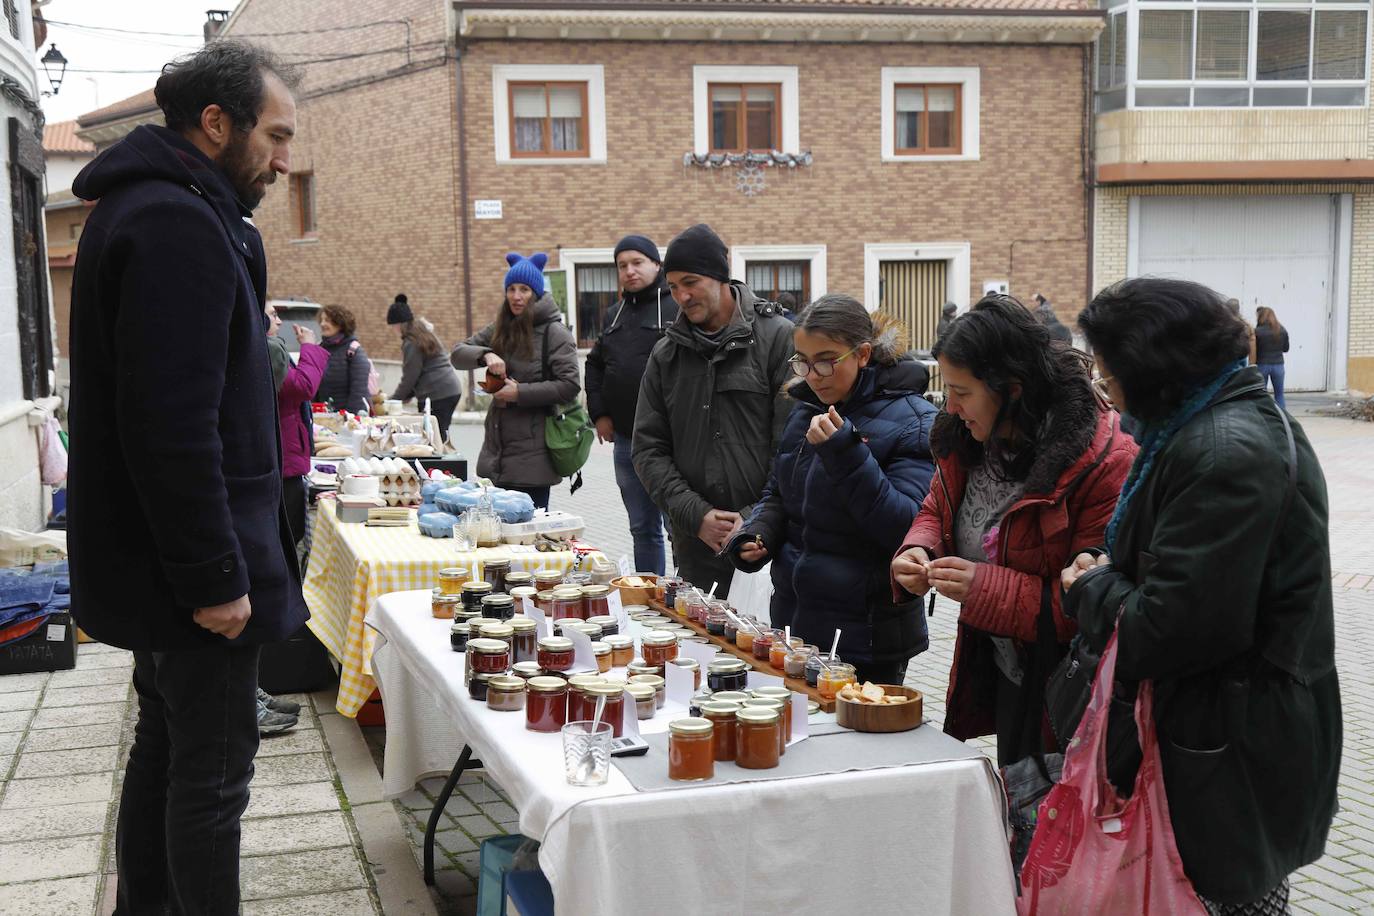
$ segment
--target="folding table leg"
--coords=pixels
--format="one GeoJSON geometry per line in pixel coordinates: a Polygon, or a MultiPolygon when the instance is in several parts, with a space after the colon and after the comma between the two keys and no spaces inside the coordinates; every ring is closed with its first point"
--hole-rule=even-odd
{"type": "Polygon", "coordinates": [[[465,744],[461,753],[435,803],[427,823],[423,846],[424,880],[427,885],[434,885],[434,851],[435,835],[441,814],[457,785],[463,771],[482,767],[481,761],[473,759],[470,746],[465,744]]]}

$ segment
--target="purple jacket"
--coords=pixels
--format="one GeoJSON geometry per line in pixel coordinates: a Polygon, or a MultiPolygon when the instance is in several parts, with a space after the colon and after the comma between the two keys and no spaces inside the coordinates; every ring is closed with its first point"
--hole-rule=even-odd
{"type": "Polygon", "coordinates": [[[316,344],[301,343],[299,362],[289,368],[278,393],[278,406],[283,468],[283,477],[302,476],[310,472],[310,431],[302,414],[301,405],[309,401],[317,388],[329,361],[329,351],[316,344]]]}

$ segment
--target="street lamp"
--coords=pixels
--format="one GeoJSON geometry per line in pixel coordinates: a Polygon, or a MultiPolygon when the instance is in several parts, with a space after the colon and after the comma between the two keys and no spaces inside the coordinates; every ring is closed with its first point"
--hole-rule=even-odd
{"type": "Polygon", "coordinates": [[[40,60],[52,87],[52,95],[57,95],[65,74],[68,61],[56,47],[54,42],[40,60]]]}

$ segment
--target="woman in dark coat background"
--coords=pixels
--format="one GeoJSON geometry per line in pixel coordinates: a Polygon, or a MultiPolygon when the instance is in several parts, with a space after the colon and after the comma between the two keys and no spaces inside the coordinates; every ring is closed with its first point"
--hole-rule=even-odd
{"type": "Polygon", "coordinates": [[[908,660],[929,646],[924,615],[918,602],[895,605],[888,582],[887,559],[896,549],[927,492],[934,469],[927,436],[937,410],[922,397],[929,380],[926,368],[912,359],[901,359],[897,328],[875,323],[861,303],[848,296],[827,294],[803,311],[794,334],[793,370],[801,379],[788,392],[798,402],[788,418],[770,478],[762,497],[726,550],[738,569],[756,572],[772,557],[772,621],[775,628],[790,624],[794,635],[829,649],[835,628],[843,630],[838,652],[842,660],[855,664],[860,679],[900,685],[908,660]]]}
{"type": "MultiPolygon", "coordinates": [[[[1099,651],[1116,631],[1118,688],[1151,679],[1168,807],[1183,868],[1212,914],[1287,913],[1289,873],[1321,857],[1336,806],[1342,741],[1341,704],[1336,669],[1325,478],[1306,436],[1267,395],[1260,369],[1246,366],[1247,333],[1212,290],[1188,281],[1147,278],[1123,282],[1098,294],[1079,319],[1113,402],[1140,422],[1140,450],[1106,533],[1103,559],[1081,554],[1063,574],[1066,612],[1075,617],[1087,643],[1099,651]]],[[[1114,703],[1108,745],[1136,740],[1130,705],[1114,703]]],[[[1135,773],[1117,763],[1110,774],[1117,787],[1133,786],[1135,773]]]]}
{"type": "Polygon", "coordinates": [[[356,321],[351,311],[343,306],[329,305],[322,308],[319,319],[322,337],[321,345],[329,352],[329,362],[315,395],[316,400],[322,402],[332,401],[335,410],[347,410],[354,413],[370,412],[369,377],[372,366],[367,354],[355,337],[356,321]]]}

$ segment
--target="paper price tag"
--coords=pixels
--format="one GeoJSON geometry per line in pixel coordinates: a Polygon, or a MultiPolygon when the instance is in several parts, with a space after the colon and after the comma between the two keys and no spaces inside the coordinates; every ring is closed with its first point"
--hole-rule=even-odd
{"type": "Polygon", "coordinates": [[[792,728],[789,743],[805,739],[809,733],[808,708],[808,697],[804,694],[793,692],[791,698],[792,728]]]}
{"type": "Polygon", "coordinates": [[[573,628],[565,628],[562,634],[572,641],[574,649],[573,671],[596,673],[598,668],[589,636],[585,633],[573,628]]]}
{"type": "Polygon", "coordinates": [[[630,576],[634,574],[634,569],[628,556],[622,555],[617,562],[619,572],[621,576],[630,576]]]}
{"type": "Polygon", "coordinates": [[[684,707],[688,706],[693,693],[695,680],[692,672],[682,667],[670,663],[665,666],[665,699],[670,702],[680,703],[684,707]]]}
{"type": "Polygon", "coordinates": [[[535,621],[537,626],[537,638],[543,638],[550,635],[548,622],[542,610],[528,597],[522,598],[523,613],[535,621]]]}
{"type": "Polygon", "coordinates": [[[607,597],[607,602],[610,615],[616,619],[619,632],[628,633],[630,625],[630,619],[628,614],[624,609],[619,589],[613,588],[607,597]]]}
{"type": "Polygon", "coordinates": [[[679,644],[679,653],[695,660],[700,664],[704,679],[707,665],[719,655],[719,651],[714,645],[692,642],[684,642],[679,644]]]}
{"type": "Polygon", "coordinates": [[[767,686],[786,686],[783,678],[767,674],[754,670],[750,670],[747,675],[747,685],[750,690],[767,686]]]}
{"type": "Polygon", "coordinates": [[[636,699],[626,690],[623,695],[622,737],[639,737],[638,717],[636,699]]]}

